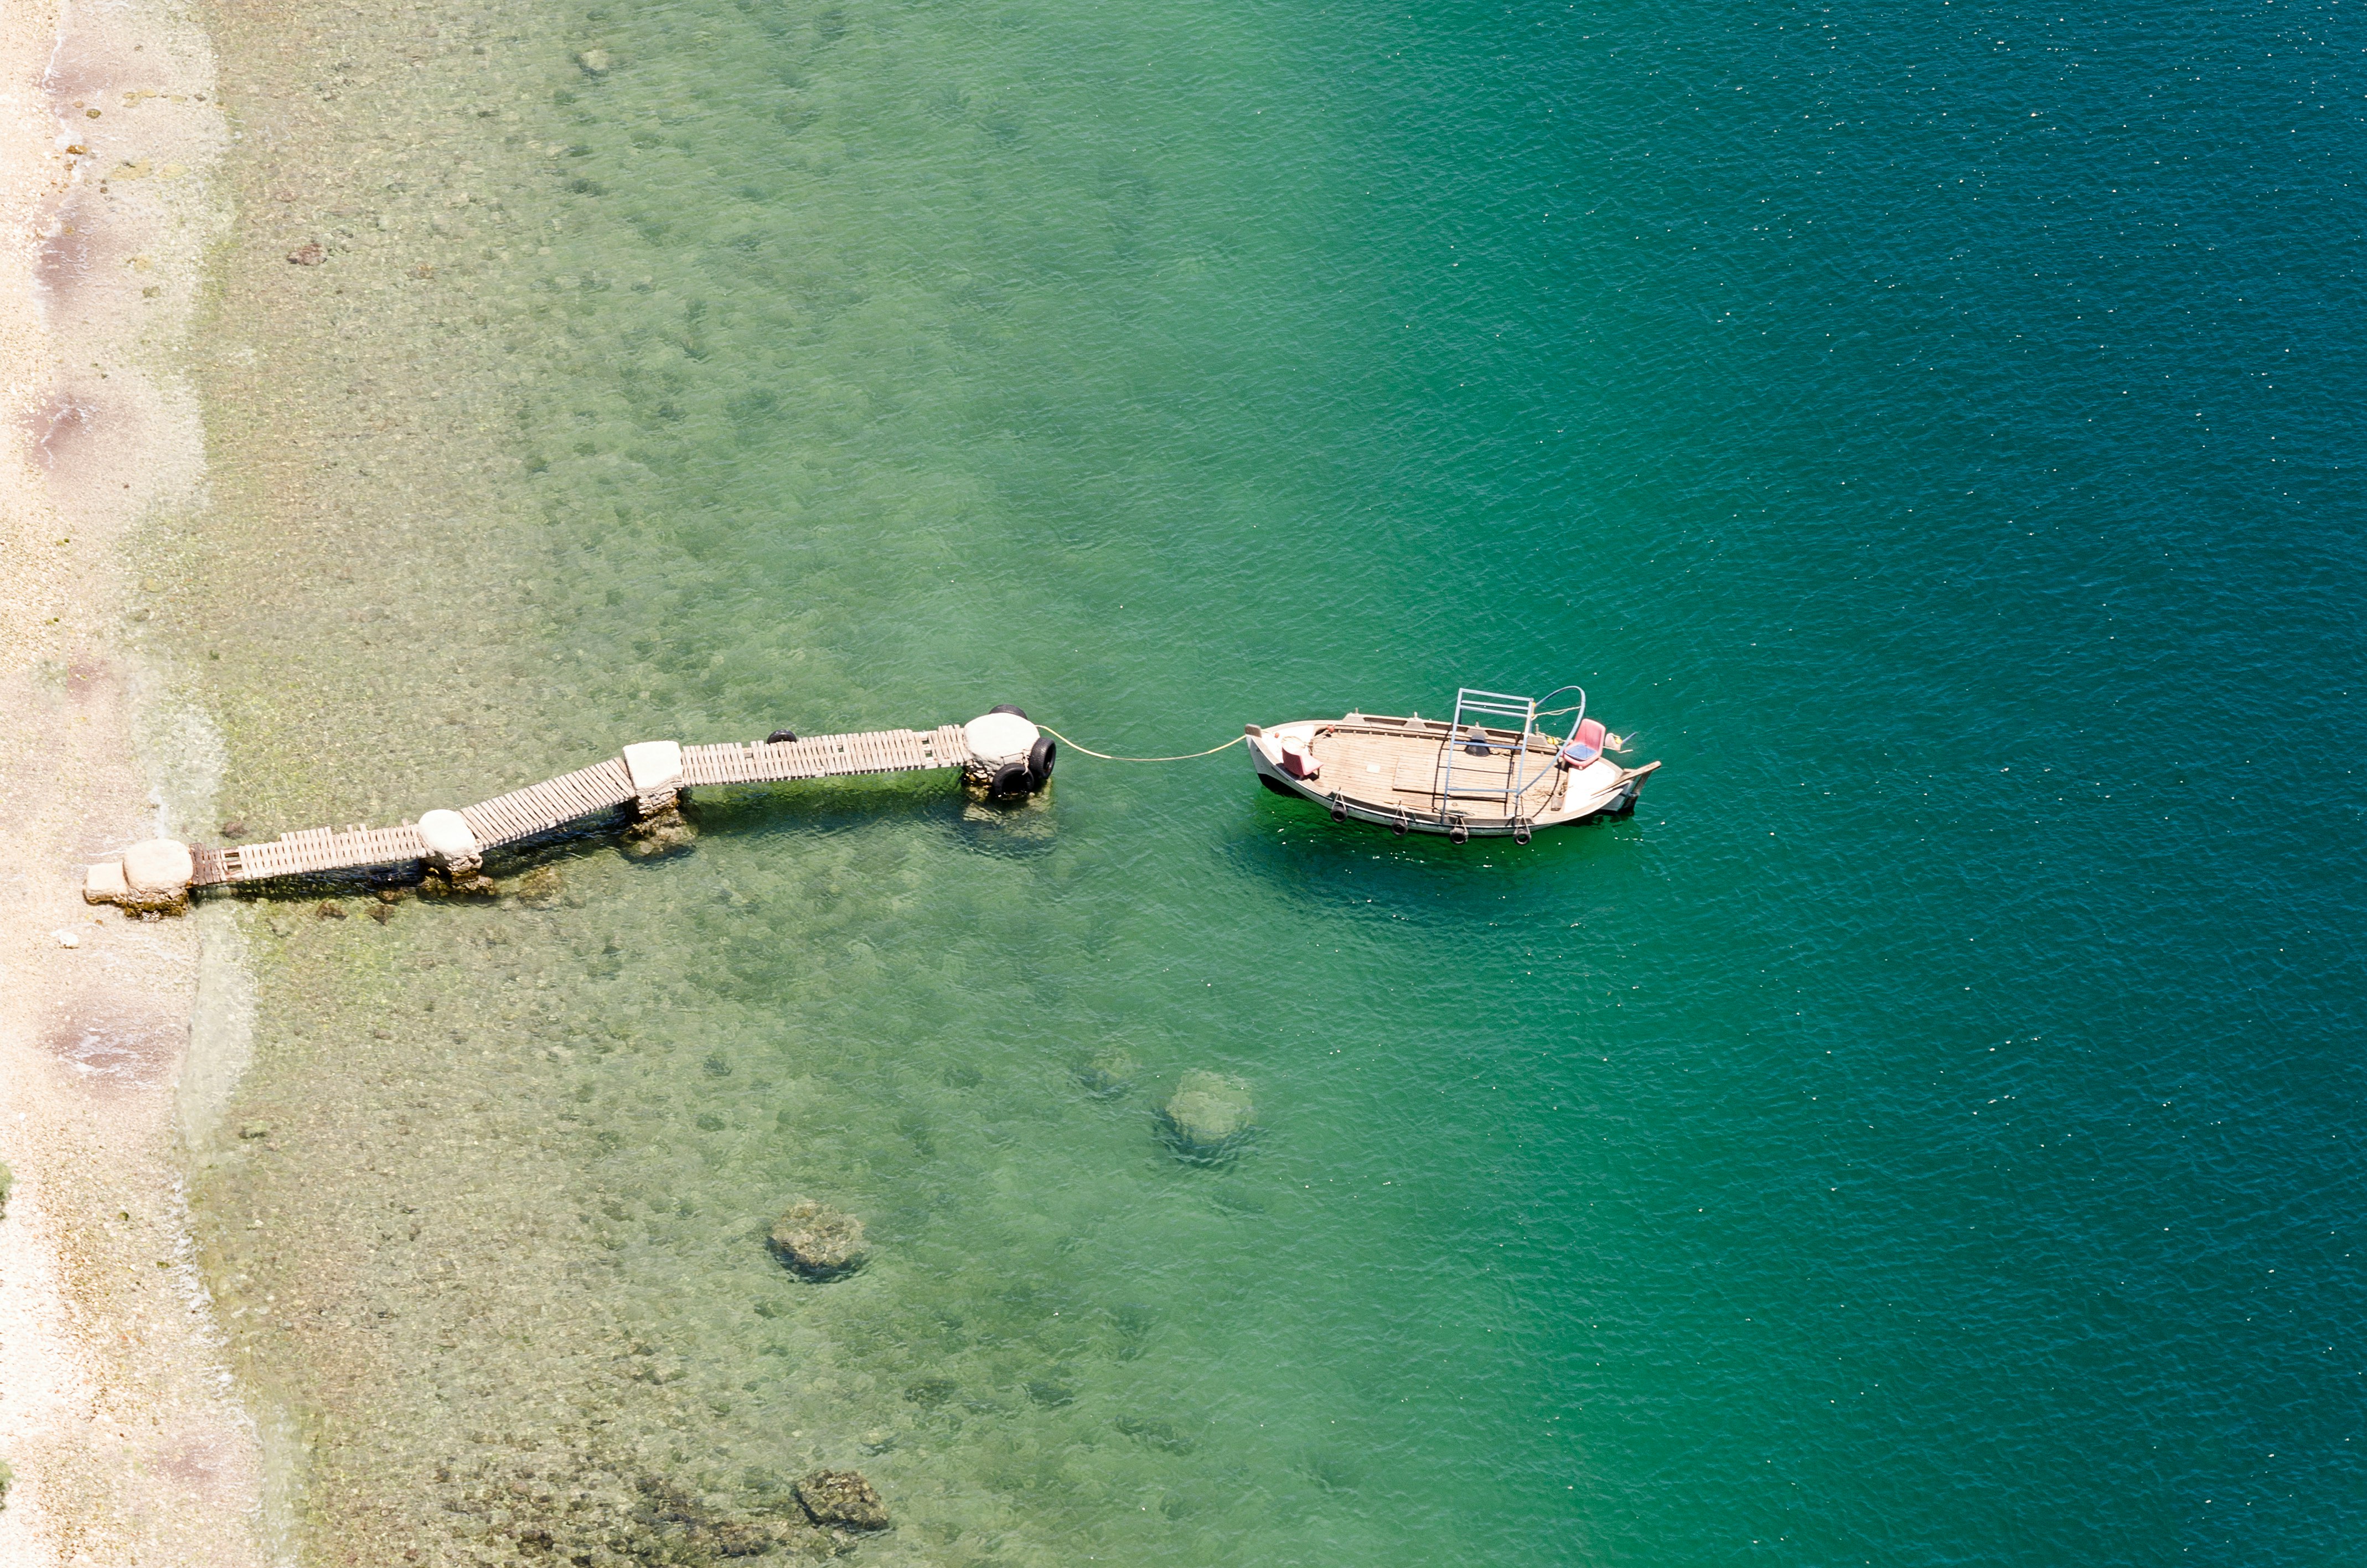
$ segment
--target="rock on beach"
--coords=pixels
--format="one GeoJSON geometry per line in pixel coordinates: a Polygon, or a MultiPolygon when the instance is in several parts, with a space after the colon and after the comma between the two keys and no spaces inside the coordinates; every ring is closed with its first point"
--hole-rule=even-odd
{"type": "Polygon", "coordinates": [[[776,1220],[769,1232],[769,1247],[789,1268],[810,1280],[825,1280],[841,1278],[860,1269],[868,1258],[862,1221],[811,1199],[794,1203],[776,1220]]]}

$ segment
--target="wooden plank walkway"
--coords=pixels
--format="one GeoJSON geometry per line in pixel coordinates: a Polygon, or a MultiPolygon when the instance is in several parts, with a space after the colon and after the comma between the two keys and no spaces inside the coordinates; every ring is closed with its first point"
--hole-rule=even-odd
{"type": "Polygon", "coordinates": [[[459,809],[480,843],[488,849],[537,836],[575,820],[606,812],[635,799],[636,793],[621,760],[611,759],[591,767],[459,809]]]}
{"type": "Polygon", "coordinates": [[[191,886],[256,880],[418,860],[426,852],[416,828],[406,825],[393,828],[298,830],[270,841],[243,846],[195,848],[192,852],[195,871],[191,886]]]}
{"type": "Polygon", "coordinates": [[[944,726],[930,733],[904,730],[809,738],[790,742],[689,746],[683,749],[685,785],[761,783],[958,767],[969,759],[961,726],[944,726]]]}
{"type": "MultiPolygon", "coordinates": [[[[729,743],[683,747],[682,787],[753,784],[958,768],[971,760],[962,726],[943,726],[929,733],[907,729],[808,738],[782,743],[729,743]]],[[[192,848],[194,887],[316,874],[408,865],[424,860],[429,852],[418,828],[406,824],[398,827],[304,829],[249,846],[192,848]]],[[[612,759],[459,810],[483,850],[512,844],[629,806],[638,795],[622,758],[612,759]]]]}

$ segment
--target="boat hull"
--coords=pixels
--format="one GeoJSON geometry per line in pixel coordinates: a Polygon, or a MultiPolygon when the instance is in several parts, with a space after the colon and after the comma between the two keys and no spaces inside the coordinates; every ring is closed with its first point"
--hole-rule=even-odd
{"type": "Polygon", "coordinates": [[[1343,719],[1296,721],[1269,728],[1251,727],[1246,748],[1261,783],[1276,793],[1307,800],[1328,810],[1335,821],[1363,821],[1395,830],[1461,838],[1524,838],[1536,831],[1632,812],[1644,783],[1660,765],[1656,761],[1627,769],[1603,756],[1576,768],[1562,769],[1536,741],[1524,752],[1516,735],[1489,731],[1498,767],[1507,770],[1507,785],[1535,772],[1536,782],[1525,790],[1459,793],[1441,762],[1429,761],[1463,743],[1441,722],[1352,715],[1343,719]],[[1314,752],[1321,765],[1312,778],[1297,777],[1285,763],[1285,742],[1314,752]],[[1430,787],[1417,765],[1412,787],[1406,786],[1409,759],[1429,767],[1430,787]]]}

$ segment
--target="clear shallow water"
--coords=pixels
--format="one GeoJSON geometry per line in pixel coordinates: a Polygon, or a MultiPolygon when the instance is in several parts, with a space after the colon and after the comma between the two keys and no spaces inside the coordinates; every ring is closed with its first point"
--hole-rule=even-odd
{"type": "Polygon", "coordinates": [[[308,1425],[315,1535],[502,1555],[524,1505],[485,1483],[523,1465],[676,1484],[759,1512],[809,1463],[859,1463],[904,1519],[883,1561],[2323,1561],[2361,1496],[2356,1094],[2352,535],[2358,32],[2333,8],[2056,21],[1999,11],[1091,11],[1049,5],[390,15],[299,36],[318,77],[254,48],[244,208],[353,231],[320,275],[289,275],[269,220],[226,266],[219,333],[255,340],[282,406],[219,401],[222,525],[176,558],[233,758],[224,807],[277,826],[416,810],[573,766],[627,739],[936,723],[1009,699],[1104,750],[1190,750],[1256,721],[1579,681],[1666,766],[1633,820],[1483,851],[1346,832],[1255,790],[1236,759],[1127,770],[1070,755],[1042,809],[1004,819],[933,787],[798,791],[706,801],[695,854],[646,867],[582,846],[556,899],[325,921],[291,904],[256,918],[263,1024],[244,1114],[273,1122],[207,1168],[223,1280],[307,1303],[248,1348],[308,1425]],[[1222,1169],[1172,1160],[1151,1111],[1184,1071],[1249,1079],[1263,1134],[1222,1169]],[[879,1257],[854,1281],[800,1286],[763,1256],[762,1224],[797,1194],[861,1213],[879,1257]],[[311,567],[264,604],[229,586],[277,550],[311,567]],[[1097,1099],[1078,1069],[1114,1044],[1140,1064],[1128,1092],[1097,1099]],[[385,546],[402,529],[474,553],[442,577],[385,546]]]}

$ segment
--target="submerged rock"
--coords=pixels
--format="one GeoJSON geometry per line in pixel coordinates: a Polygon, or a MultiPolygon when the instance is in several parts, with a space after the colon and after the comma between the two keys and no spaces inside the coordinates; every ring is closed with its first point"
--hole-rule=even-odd
{"type": "Polygon", "coordinates": [[[1125,1094],[1131,1089],[1140,1071],[1138,1062],[1122,1047],[1109,1046],[1095,1053],[1078,1071],[1078,1078],[1088,1093],[1098,1099],[1113,1099],[1125,1094]]]}
{"type": "Polygon", "coordinates": [[[1117,1430],[1141,1443],[1170,1453],[1188,1454],[1196,1448],[1195,1440],[1171,1422],[1158,1419],[1120,1415],[1114,1423],[1117,1430]]]}
{"type": "Polygon", "coordinates": [[[1250,1086],[1239,1077],[1197,1071],[1184,1074],[1164,1108],[1165,1127],[1172,1142],[1186,1156],[1206,1158],[1223,1154],[1235,1145],[1250,1130],[1254,1108],[1250,1086]]]}
{"type": "Polygon", "coordinates": [[[804,1200],[793,1204],[776,1220],[768,1235],[771,1250],[798,1273],[815,1280],[837,1280],[860,1269],[868,1258],[862,1221],[815,1201],[804,1200]]]}
{"type": "Polygon", "coordinates": [[[1156,1314],[1148,1306],[1127,1303],[1114,1308],[1112,1316],[1118,1337],[1117,1358],[1124,1360],[1138,1359],[1144,1354],[1157,1325],[1156,1314]]]}
{"type": "MultiPolygon", "coordinates": [[[[640,1496],[626,1519],[584,1517],[576,1501],[553,1498],[547,1494],[522,1499],[515,1489],[498,1497],[515,1518],[527,1500],[550,1505],[542,1520],[552,1538],[549,1549],[554,1557],[577,1562],[712,1564],[719,1560],[759,1558],[786,1546],[810,1556],[815,1549],[826,1549],[827,1540],[803,1522],[741,1512],[720,1495],[697,1494],[669,1480],[643,1474],[635,1484],[640,1496]],[[602,1546],[622,1551],[621,1558],[606,1551],[580,1549],[602,1546]]],[[[513,1529],[505,1531],[530,1547],[537,1544],[513,1529]]]]}
{"type": "MultiPolygon", "coordinates": [[[[815,1563],[851,1551],[856,1538],[810,1523],[786,1478],[761,1485],[762,1499],[741,1505],[724,1494],[695,1490],[685,1479],[663,1476],[589,1452],[542,1463],[492,1461],[459,1469],[459,1461],[435,1466],[447,1530],[443,1552],[406,1551],[403,1559],[469,1562],[583,1564],[596,1568],[669,1564],[683,1568],[727,1568],[733,1563],[815,1563]]],[[[368,1560],[386,1559],[401,1567],[401,1559],[382,1551],[368,1560]]]]}
{"type": "Polygon", "coordinates": [[[744,1518],[719,1517],[708,1522],[704,1530],[704,1543],[717,1557],[743,1558],[764,1555],[783,1543],[785,1537],[764,1521],[744,1518]]]}
{"type": "Polygon", "coordinates": [[[498,897],[502,890],[497,882],[478,871],[453,875],[439,870],[431,870],[420,885],[418,892],[426,897],[479,897],[485,898],[498,897]]]}
{"type": "Polygon", "coordinates": [[[820,1527],[872,1532],[888,1529],[892,1521],[876,1490],[859,1472],[819,1471],[799,1479],[797,1484],[798,1498],[810,1519],[820,1527]]]}
{"type": "Polygon", "coordinates": [[[926,1409],[934,1409],[946,1404],[957,1393],[957,1386],[952,1379],[938,1376],[923,1378],[904,1389],[904,1396],[907,1400],[926,1409]]]}
{"type": "Polygon", "coordinates": [[[676,808],[668,807],[635,822],[625,830],[623,844],[624,852],[636,859],[654,859],[688,850],[694,843],[697,835],[697,829],[676,808]]]}
{"type": "Polygon", "coordinates": [[[541,865],[529,870],[518,880],[515,890],[521,903],[532,908],[547,908],[557,901],[564,887],[564,878],[556,865],[541,865]]]}

